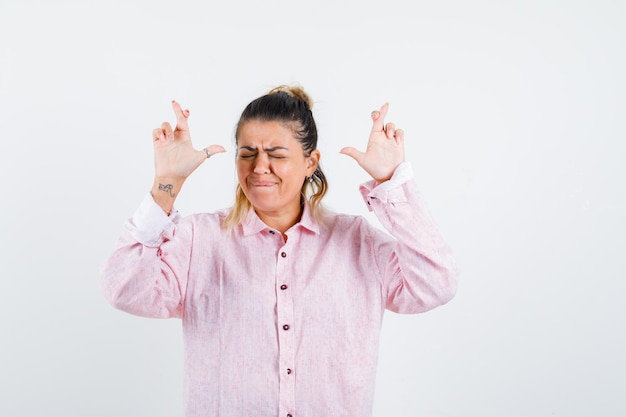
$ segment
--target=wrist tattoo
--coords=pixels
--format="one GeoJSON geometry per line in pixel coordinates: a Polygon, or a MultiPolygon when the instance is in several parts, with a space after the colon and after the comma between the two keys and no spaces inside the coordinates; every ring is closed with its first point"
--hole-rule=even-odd
{"type": "Polygon", "coordinates": [[[158,189],[161,191],[169,192],[169,193],[172,198],[176,195],[175,194],[172,190],[173,189],[173,185],[171,184],[161,184],[159,183],[158,189]]]}

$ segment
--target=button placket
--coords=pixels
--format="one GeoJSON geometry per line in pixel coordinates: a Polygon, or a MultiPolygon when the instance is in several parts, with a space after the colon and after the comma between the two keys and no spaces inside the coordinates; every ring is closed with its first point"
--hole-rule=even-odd
{"type": "Polygon", "coordinates": [[[275,281],[276,285],[277,309],[278,346],[279,350],[278,364],[279,368],[279,411],[282,416],[292,415],[295,408],[295,379],[293,376],[293,367],[295,355],[295,349],[296,343],[294,327],[293,295],[291,289],[290,278],[291,274],[289,253],[295,239],[290,238],[288,242],[277,251],[277,264],[275,281]]]}

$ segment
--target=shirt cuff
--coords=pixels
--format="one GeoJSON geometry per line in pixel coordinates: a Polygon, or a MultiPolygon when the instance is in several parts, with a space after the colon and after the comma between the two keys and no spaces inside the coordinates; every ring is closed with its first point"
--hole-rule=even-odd
{"type": "Polygon", "coordinates": [[[410,180],[413,179],[413,175],[414,176],[412,167],[410,163],[405,161],[398,166],[389,180],[382,183],[378,184],[378,188],[382,191],[388,191],[398,187],[410,180]]]}
{"type": "Polygon", "coordinates": [[[168,236],[174,227],[174,223],[179,219],[179,212],[173,209],[169,217],[163,210],[154,200],[151,193],[147,193],[132,217],[127,223],[127,228],[138,242],[149,247],[158,247],[168,236]]]}
{"type": "Polygon", "coordinates": [[[406,201],[406,196],[402,186],[413,179],[413,172],[412,167],[409,162],[403,162],[397,167],[392,176],[391,179],[382,183],[377,183],[374,179],[360,185],[360,192],[364,201],[368,206],[369,211],[373,210],[372,204],[375,200],[384,204],[389,203],[400,203],[406,201]]]}

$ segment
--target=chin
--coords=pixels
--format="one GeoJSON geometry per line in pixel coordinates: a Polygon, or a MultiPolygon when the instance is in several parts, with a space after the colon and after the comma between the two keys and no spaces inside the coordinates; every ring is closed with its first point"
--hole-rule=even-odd
{"type": "Polygon", "coordinates": [[[264,211],[270,211],[278,205],[275,203],[276,197],[268,194],[266,190],[261,190],[259,191],[255,190],[253,191],[247,191],[245,194],[249,201],[252,206],[256,209],[264,211]]]}
{"type": "Polygon", "coordinates": [[[266,212],[270,212],[276,210],[279,206],[279,205],[272,201],[268,201],[268,199],[256,198],[252,198],[254,199],[250,199],[250,201],[251,205],[256,209],[254,210],[258,210],[266,212]]]}

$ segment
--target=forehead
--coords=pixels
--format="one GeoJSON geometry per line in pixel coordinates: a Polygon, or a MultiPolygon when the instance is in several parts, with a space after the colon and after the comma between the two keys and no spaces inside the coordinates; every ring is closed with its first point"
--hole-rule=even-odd
{"type": "Polygon", "coordinates": [[[266,147],[280,146],[289,147],[298,144],[293,130],[289,124],[276,121],[269,121],[251,120],[240,126],[239,133],[237,139],[237,146],[243,146],[266,147]]]}

